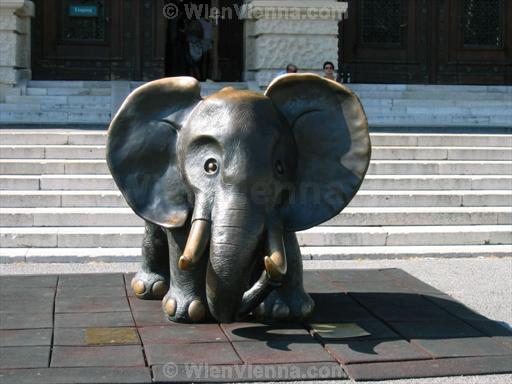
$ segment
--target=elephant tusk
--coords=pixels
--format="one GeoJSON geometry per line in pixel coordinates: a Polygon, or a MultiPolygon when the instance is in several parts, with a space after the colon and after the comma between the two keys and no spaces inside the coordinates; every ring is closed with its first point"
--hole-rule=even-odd
{"type": "Polygon", "coordinates": [[[205,251],[209,241],[210,235],[210,222],[203,219],[198,219],[192,222],[191,228],[183,254],[180,258],[178,264],[180,269],[189,271],[194,269],[205,251]]]}
{"type": "Polygon", "coordinates": [[[270,256],[265,256],[264,261],[265,269],[268,274],[270,279],[274,281],[279,281],[283,278],[287,271],[287,264],[285,248],[284,246],[282,230],[276,227],[274,227],[269,229],[268,234],[268,238],[269,252],[270,256]]]}

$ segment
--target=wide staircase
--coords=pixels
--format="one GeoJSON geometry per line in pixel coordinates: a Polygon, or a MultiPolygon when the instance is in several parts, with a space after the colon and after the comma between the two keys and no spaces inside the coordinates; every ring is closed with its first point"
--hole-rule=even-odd
{"type": "MultiPolygon", "coordinates": [[[[342,213],[323,225],[298,234],[305,259],[356,259],[381,258],[512,256],[512,133],[508,130],[475,130],[471,133],[459,133],[380,129],[372,133],[373,154],[370,169],[359,193],[342,213]]],[[[91,129],[25,129],[5,128],[0,130],[0,244],[0,261],[9,263],[20,262],[122,262],[139,260],[144,223],[128,207],[109,174],[105,160],[106,131],[91,129]]]]}
{"type": "MultiPolygon", "coordinates": [[[[345,84],[359,95],[365,107],[369,121],[372,126],[498,126],[512,126],[512,86],[463,86],[384,84],[345,84]]],[[[37,123],[42,124],[96,124],[103,126],[110,122],[113,112],[130,91],[144,83],[140,82],[61,81],[29,81],[25,87],[13,90],[18,93],[7,96],[5,102],[0,104],[0,123],[11,124],[37,123]]],[[[260,90],[254,83],[224,83],[206,82],[201,84],[203,96],[207,96],[227,86],[243,89],[260,90]]]]}

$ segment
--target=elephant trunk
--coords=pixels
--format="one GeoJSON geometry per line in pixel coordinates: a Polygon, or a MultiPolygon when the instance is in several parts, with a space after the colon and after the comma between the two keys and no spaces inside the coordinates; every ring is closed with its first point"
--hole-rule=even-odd
{"type": "Polygon", "coordinates": [[[251,205],[248,199],[244,196],[235,194],[223,199],[217,199],[214,207],[210,246],[210,255],[206,279],[206,293],[209,309],[214,318],[221,322],[231,322],[235,320],[254,265],[256,251],[261,239],[264,227],[264,216],[262,212],[251,205]]]}

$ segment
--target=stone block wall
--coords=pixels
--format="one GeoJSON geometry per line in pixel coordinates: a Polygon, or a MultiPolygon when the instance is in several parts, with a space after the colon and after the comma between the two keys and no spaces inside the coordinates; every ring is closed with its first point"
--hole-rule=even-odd
{"type": "Polygon", "coordinates": [[[0,0],[0,102],[4,100],[6,94],[11,94],[16,91],[15,86],[19,84],[22,80],[30,78],[31,54],[30,31],[31,17],[33,17],[35,12],[34,5],[31,1],[25,0],[0,0]]]}
{"type": "Polygon", "coordinates": [[[255,81],[262,87],[268,85],[271,80],[291,62],[298,67],[300,72],[321,72],[323,63],[328,60],[336,63],[338,59],[338,47],[339,35],[338,24],[347,13],[347,3],[334,0],[249,0],[244,4],[242,15],[244,19],[245,67],[244,77],[246,81],[255,81]]]}

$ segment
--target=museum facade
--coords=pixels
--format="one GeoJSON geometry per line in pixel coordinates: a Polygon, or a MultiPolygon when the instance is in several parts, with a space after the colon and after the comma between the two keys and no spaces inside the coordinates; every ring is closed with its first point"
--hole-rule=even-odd
{"type": "Polygon", "coordinates": [[[123,80],[146,81],[165,76],[188,74],[184,58],[188,49],[179,38],[187,34],[183,20],[202,19],[208,23],[205,32],[210,40],[204,77],[216,81],[254,81],[263,87],[290,62],[296,64],[300,71],[320,71],[324,61],[330,60],[338,65],[340,78],[345,82],[359,83],[476,84],[499,85],[512,84],[512,2],[505,0],[261,0],[201,0],[197,1],[163,0],[3,0],[0,4],[0,83],[4,87],[13,87],[27,79],[40,80],[123,80]]]}

